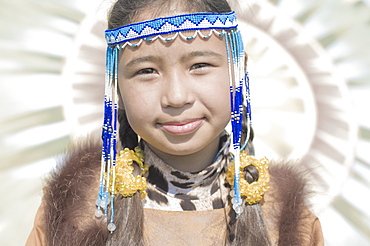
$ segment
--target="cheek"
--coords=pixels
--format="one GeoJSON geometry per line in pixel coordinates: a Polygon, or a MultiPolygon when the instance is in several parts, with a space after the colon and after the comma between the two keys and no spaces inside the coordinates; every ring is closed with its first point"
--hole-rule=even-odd
{"type": "Polygon", "coordinates": [[[122,104],[123,108],[124,107],[126,114],[131,126],[133,125],[132,123],[137,120],[136,119],[140,118],[140,114],[141,110],[138,110],[143,102],[141,102],[140,94],[141,93],[135,89],[137,88],[128,85],[121,81],[120,86],[120,92],[122,104]]]}
{"type": "Polygon", "coordinates": [[[126,112],[127,118],[131,126],[136,133],[140,135],[141,131],[141,128],[145,127],[145,123],[151,124],[153,121],[153,117],[154,107],[156,106],[155,101],[157,101],[155,98],[155,93],[150,90],[143,90],[141,87],[135,86],[125,85],[120,86],[123,105],[126,112]]]}
{"type": "Polygon", "coordinates": [[[230,100],[229,87],[227,87],[226,90],[227,91],[218,97],[219,98],[221,99],[215,101],[217,101],[217,106],[219,109],[222,118],[223,118],[228,122],[230,118],[231,113],[229,112],[231,111],[230,100]]]}
{"type": "Polygon", "coordinates": [[[143,98],[139,96],[131,95],[123,95],[123,101],[124,107],[126,111],[127,116],[130,121],[136,121],[143,120],[148,111],[149,111],[148,102],[142,100],[143,98]]]}
{"type": "Polygon", "coordinates": [[[145,128],[145,123],[149,122],[148,117],[147,118],[148,113],[145,108],[145,106],[142,110],[139,103],[134,101],[132,102],[128,102],[126,101],[124,106],[126,113],[127,119],[131,127],[135,133],[141,136],[144,128],[145,128]]]}
{"type": "Polygon", "coordinates": [[[130,80],[124,79],[122,79],[119,75],[119,84],[121,99],[123,103],[126,110],[128,111],[132,111],[131,108],[135,108],[139,107],[140,104],[145,103],[140,101],[142,101],[142,92],[140,91],[140,87],[134,85],[134,82],[130,80]]]}
{"type": "Polygon", "coordinates": [[[227,123],[230,118],[230,95],[229,82],[227,77],[218,83],[213,84],[215,85],[210,86],[207,92],[204,96],[207,99],[207,103],[214,116],[217,116],[218,120],[226,121],[227,123]]]}

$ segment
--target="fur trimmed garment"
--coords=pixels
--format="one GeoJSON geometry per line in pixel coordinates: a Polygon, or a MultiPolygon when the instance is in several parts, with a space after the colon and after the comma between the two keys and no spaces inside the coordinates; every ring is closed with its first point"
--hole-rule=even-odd
{"type": "MultiPolygon", "coordinates": [[[[107,245],[106,241],[110,237],[106,225],[93,215],[96,209],[95,202],[99,184],[101,149],[101,145],[90,142],[79,145],[67,154],[56,170],[52,172],[45,187],[43,200],[36,216],[34,227],[25,246],[41,245],[54,246],[70,245],[77,246],[107,245]]],[[[307,194],[306,182],[304,178],[304,172],[300,171],[299,165],[290,165],[282,163],[270,163],[271,184],[271,188],[266,194],[261,204],[264,220],[272,245],[290,246],[307,245],[324,245],[320,223],[317,217],[310,212],[305,203],[307,194]]],[[[203,211],[172,211],[144,208],[139,216],[143,218],[143,232],[131,237],[132,241],[122,243],[122,245],[139,245],[135,240],[140,241],[140,246],[144,241],[147,246],[166,245],[225,245],[227,235],[229,206],[222,208],[203,211]]],[[[112,234],[123,235],[125,231],[124,225],[120,228],[119,223],[125,221],[118,221],[117,230],[112,234]]],[[[130,206],[124,211],[124,206],[117,202],[116,208],[117,213],[126,213],[130,206]]]]}

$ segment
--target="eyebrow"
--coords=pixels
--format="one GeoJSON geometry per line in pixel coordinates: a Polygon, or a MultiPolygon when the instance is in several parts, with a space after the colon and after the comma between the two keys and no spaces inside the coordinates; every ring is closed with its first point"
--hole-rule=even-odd
{"type": "Polygon", "coordinates": [[[187,54],[181,57],[181,61],[184,62],[188,61],[195,57],[203,57],[201,56],[208,57],[223,58],[224,56],[220,54],[209,50],[204,50],[206,51],[194,51],[187,54]]]}
{"type": "Polygon", "coordinates": [[[125,67],[127,68],[125,69],[129,69],[137,64],[144,62],[149,62],[147,61],[151,62],[149,61],[156,62],[161,61],[162,59],[156,56],[142,56],[144,57],[139,57],[131,60],[127,63],[125,67]]]}
{"type": "MultiPolygon", "coordinates": [[[[181,62],[186,62],[196,57],[208,57],[223,58],[224,56],[220,54],[209,50],[204,50],[206,51],[194,51],[184,55],[180,58],[181,62]]],[[[145,62],[161,62],[162,60],[162,58],[155,56],[149,55],[151,56],[146,56],[135,58],[129,61],[125,66],[125,68],[129,70],[132,67],[140,63],[145,62]]]]}

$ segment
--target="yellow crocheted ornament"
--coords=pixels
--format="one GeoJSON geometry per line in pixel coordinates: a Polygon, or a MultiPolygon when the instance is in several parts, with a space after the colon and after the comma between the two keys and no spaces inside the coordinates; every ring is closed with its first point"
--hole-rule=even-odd
{"type": "Polygon", "coordinates": [[[117,192],[121,194],[125,197],[133,196],[137,191],[141,192],[141,197],[143,198],[147,195],[146,190],[146,178],[142,176],[148,171],[150,165],[144,164],[144,157],[142,151],[139,147],[135,147],[134,151],[127,148],[120,151],[119,155],[117,155],[116,165],[112,168],[114,185],[110,186],[114,189],[115,194],[117,192]],[[141,170],[141,174],[136,176],[133,175],[134,169],[133,162],[137,163],[141,170]]]}
{"type": "MultiPolygon", "coordinates": [[[[269,190],[270,186],[269,187],[270,175],[268,169],[268,162],[267,158],[257,159],[256,157],[249,155],[244,151],[241,151],[240,156],[240,194],[245,200],[248,204],[255,204],[262,200],[264,194],[269,190]],[[250,165],[255,166],[258,171],[259,175],[258,180],[252,183],[248,183],[244,176],[244,168],[250,165]]],[[[233,187],[234,179],[234,163],[228,167],[228,170],[226,174],[226,178],[229,184],[233,187]]]]}

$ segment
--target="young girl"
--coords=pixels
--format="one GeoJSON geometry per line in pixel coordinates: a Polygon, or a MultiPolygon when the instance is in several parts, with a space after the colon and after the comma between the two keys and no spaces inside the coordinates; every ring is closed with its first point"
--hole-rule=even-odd
{"type": "Polygon", "coordinates": [[[245,74],[246,58],[236,21],[236,17],[225,0],[119,0],[114,4],[109,17],[109,29],[106,34],[108,44],[105,113],[102,135],[103,151],[100,143],[89,140],[77,144],[57,170],[53,172],[44,191],[44,198],[36,218],[34,228],[26,245],[323,245],[320,223],[305,205],[305,182],[300,171],[279,163],[271,164],[267,169],[267,160],[253,157],[253,134],[250,124],[248,78],[245,74]],[[232,130],[229,134],[225,128],[230,121],[232,130]]]}

